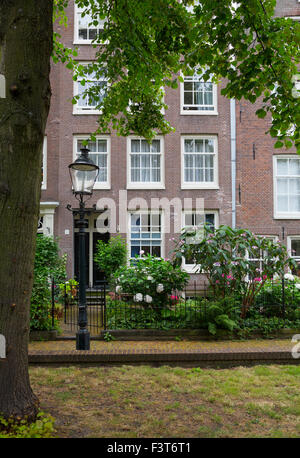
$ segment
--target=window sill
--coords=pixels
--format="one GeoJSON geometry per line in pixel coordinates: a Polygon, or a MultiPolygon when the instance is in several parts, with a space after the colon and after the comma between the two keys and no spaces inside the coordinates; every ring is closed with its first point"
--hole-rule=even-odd
{"type": "Polygon", "coordinates": [[[102,183],[104,184],[95,184],[93,189],[96,191],[101,190],[110,190],[111,188],[110,184],[102,183]]]}
{"type": "Polygon", "coordinates": [[[75,45],[94,45],[98,46],[107,44],[109,42],[107,41],[106,41],[102,43],[94,43],[93,40],[74,40],[73,43],[75,45]]]}
{"type": "Polygon", "coordinates": [[[296,213],[298,214],[288,214],[284,215],[282,214],[278,214],[273,216],[274,219],[286,220],[293,219],[300,219],[300,213],[296,213]]]}
{"type": "Polygon", "coordinates": [[[195,189],[202,190],[218,190],[220,189],[218,185],[214,184],[193,184],[195,183],[187,185],[186,184],[182,184],[181,187],[182,190],[197,190],[195,189]]]}
{"type": "Polygon", "coordinates": [[[73,110],[73,115],[101,115],[102,113],[101,111],[97,110],[73,110]]]}
{"type": "Polygon", "coordinates": [[[127,189],[130,190],[164,190],[165,188],[166,187],[162,184],[156,184],[152,183],[148,184],[143,183],[140,183],[136,184],[127,184],[127,189]]]}
{"type": "Polygon", "coordinates": [[[216,111],[202,111],[194,110],[196,111],[190,110],[181,110],[180,113],[182,115],[212,115],[214,116],[220,114],[216,111]]]}

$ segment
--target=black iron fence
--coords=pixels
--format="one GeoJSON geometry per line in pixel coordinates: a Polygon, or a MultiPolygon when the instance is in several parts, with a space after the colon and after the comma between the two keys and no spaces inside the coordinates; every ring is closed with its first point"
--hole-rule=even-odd
{"type": "MultiPolygon", "coordinates": [[[[138,295],[119,294],[116,290],[112,292],[104,282],[95,288],[88,288],[86,292],[88,316],[88,327],[92,335],[98,335],[101,330],[118,329],[196,329],[205,326],[219,314],[226,314],[230,317],[239,320],[241,313],[241,306],[243,298],[235,294],[228,295],[223,298],[217,297],[207,283],[201,283],[194,282],[186,287],[184,291],[174,291],[170,294],[164,296],[164,300],[159,302],[154,298],[138,295]]],[[[267,282],[257,295],[247,314],[247,318],[254,318],[263,317],[267,318],[276,317],[288,319],[292,321],[300,317],[300,286],[292,282],[284,280],[267,282]]],[[[65,292],[63,303],[63,315],[61,319],[61,326],[64,332],[73,334],[77,331],[78,311],[78,294],[76,289],[72,294],[65,292]]]]}
{"type": "MultiPolygon", "coordinates": [[[[99,334],[102,329],[105,329],[105,311],[106,313],[105,306],[107,289],[106,283],[104,281],[95,288],[86,288],[86,298],[88,321],[88,329],[92,335],[99,334]]],[[[68,333],[69,332],[74,334],[78,328],[78,305],[79,301],[78,294],[78,289],[74,288],[69,291],[65,288],[63,300],[63,316],[61,320],[61,326],[64,332],[68,333]]]]}

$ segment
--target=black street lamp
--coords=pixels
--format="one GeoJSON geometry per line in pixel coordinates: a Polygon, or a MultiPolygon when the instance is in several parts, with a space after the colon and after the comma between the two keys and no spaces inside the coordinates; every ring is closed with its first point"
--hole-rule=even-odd
{"type": "Polygon", "coordinates": [[[76,335],[76,350],[90,350],[90,334],[87,328],[88,319],[87,318],[86,293],[86,264],[85,241],[85,224],[84,217],[86,212],[85,207],[85,202],[92,196],[93,188],[99,172],[99,167],[88,157],[89,149],[85,147],[80,149],[81,155],[73,163],[69,165],[69,170],[75,197],[79,202],[79,209],[77,212],[79,215],[78,228],[79,226],[79,308],[78,321],[79,329],[76,335]]]}

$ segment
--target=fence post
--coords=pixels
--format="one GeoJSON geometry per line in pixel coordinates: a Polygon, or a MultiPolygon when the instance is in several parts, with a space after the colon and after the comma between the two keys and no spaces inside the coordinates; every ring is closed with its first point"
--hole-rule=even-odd
{"type": "Polygon", "coordinates": [[[103,295],[104,299],[103,308],[103,327],[105,331],[106,329],[106,281],[104,281],[103,288],[103,295]]]}
{"type": "Polygon", "coordinates": [[[283,276],[282,281],[282,312],[284,318],[285,316],[285,281],[283,276]]]}
{"type": "Polygon", "coordinates": [[[54,329],[54,322],[55,306],[55,299],[54,290],[55,286],[54,283],[54,279],[52,276],[51,285],[51,295],[52,307],[51,311],[52,319],[52,329],[54,329]]]}

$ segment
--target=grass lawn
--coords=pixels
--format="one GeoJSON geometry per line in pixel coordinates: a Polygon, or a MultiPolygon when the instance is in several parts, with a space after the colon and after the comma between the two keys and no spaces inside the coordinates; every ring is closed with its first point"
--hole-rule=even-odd
{"type": "Polygon", "coordinates": [[[30,367],[32,387],[40,399],[42,410],[56,418],[56,437],[101,437],[124,438],[209,437],[300,437],[300,366],[274,366],[241,367],[232,369],[211,369],[138,366],[106,367],[63,367],[59,368],[39,367],[30,367]]]}

